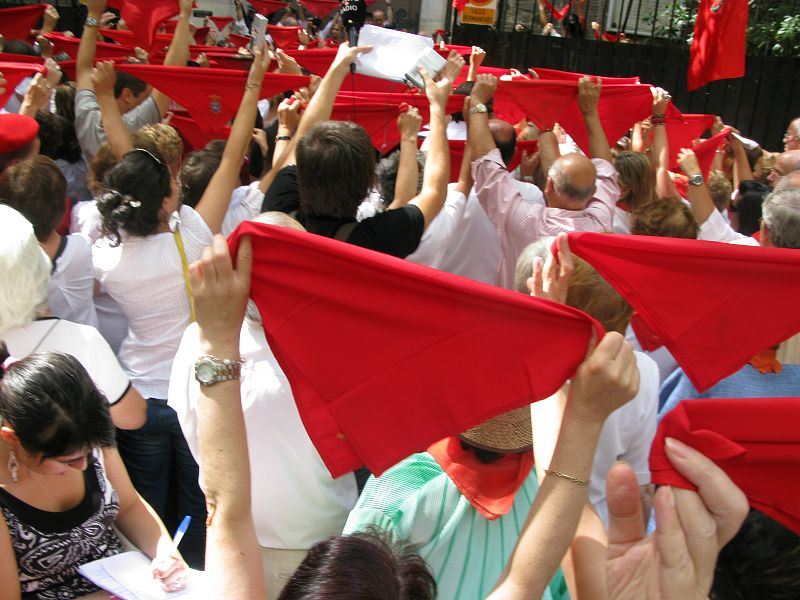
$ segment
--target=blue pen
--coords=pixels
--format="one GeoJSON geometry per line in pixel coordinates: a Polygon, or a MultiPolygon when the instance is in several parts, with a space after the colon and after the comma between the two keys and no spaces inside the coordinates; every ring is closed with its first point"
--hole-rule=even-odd
{"type": "Polygon", "coordinates": [[[183,519],[177,529],[173,538],[173,545],[177,548],[181,541],[187,531],[191,521],[191,516],[187,515],[183,519]]]}

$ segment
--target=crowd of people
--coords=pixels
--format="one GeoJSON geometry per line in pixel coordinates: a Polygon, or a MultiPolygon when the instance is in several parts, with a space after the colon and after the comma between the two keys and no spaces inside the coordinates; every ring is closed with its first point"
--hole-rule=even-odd
{"type": "MultiPolygon", "coordinates": [[[[800,346],[797,334],[766,342],[732,374],[702,387],[681,354],[653,341],[637,327],[632,284],[604,276],[569,245],[576,231],[704,245],[761,247],[753,252],[800,249],[800,117],[788,123],[782,152],[771,152],[709,115],[710,138],[676,148],[668,126],[683,122],[667,90],[645,85],[647,112],[619,139],[608,139],[607,78],[568,73],[576,117],[543,124],[537,109],[512,119],[506,83],[545,81],[545,72],[484,68],[482,49],[441,48],[447,64],[436,74],[419,68],[425,86],[414,93],[359,91],[350,65],[375,48],[347,44],[338,11],[321,20],[294,6],[269,15],[273,26],[298,29],[291,52],[272,45],[238,49],[238,106],[222,137],[199,142],[180,124],[204,119],[112,60],[97,58],[105,26],[126,27],[104,0],[86,0],[86,19],[71,26],[79,40],[74,56],[63,56],[47,36],[58,27],[59,13],[48,7],[42,26],[26,40],[5,39],[0,68],[0,360],[0,599],[109,598],[77,568],[134,547],[152,560],[152,575],[168,593],[179,590],[202,569],[208,598],[476,598],[797,598],[800,594],[800,531],[754,507],[750,492],[712,458],[657,429],[672,411],[697,398],[800,398],[800,346]],[[305,288],[296,289],[297,307],[250,298],[254,271],[271,265],[239,225],[252,222],[257,231],[288,231],[292,240],[331,240],[366,262],[353,289],[367,296],[382,286],[372,270],[416,263],[399,275],[424,280],[444,272],[450,291],[493,290],[499,303],[527,303],[587,319],[594,333],[550,394],[532,382],[522,403],[432,442],[379,473],[363,467],[336,477],[301,405],[297,368],[290,371],[271,310],[302,314],[305,288]],[[360,107],[401,99],[380,135],[357,124],[360,107]],[[686,486],[654,485],[650,462],[658,442],[686,486]],[[317,77],[303,67],[296,49],[330,47],[331,62],[317,77]],[[297,85],[276,95],[263,94],[275,71],[297,85]],[[36,67],[12,82],[13,55],[36,67]],[[178,546],[171,534],[186,515],[192,519],[178,546]],[[376,138],[397,140],[378,152],[376,138]]],[[[191,0],[180,0],[165,51],[135,49],[133,62],[192,68],[201,81],[212,50],[249,33],[254,7],[236,0],[233,21],[197,45],[191,0]]],[[[408,350],[371,345],[378,314],[355,307],[359,331],[309,319],[300,336],[310,352],[318,336],[363,339],[363,351],[389,362],[408,350]]],[[[493,395],[493,380],[520,380],[520,373],[489,372],[479,394],[493,395]]],[[[389,381],[436,404],[424,381],[400,382],[389,381]]],[[[385,9],[370,12],[371,24],[390,27],[394,17],[388,0],[385,9]]],[[[362,356],[352,356],[340,383],[359,380],[362,356]]],[[[426,360],[447,363],[449,345],[424,349],[426,360]]],[[[536,360],[544,370],[565,363],[540,347],[536,360]]],[[[372,397],[360,410],[403,411],[372,397]]],[[[681,293],[687,283],[675,274],[660,284],[681,293]]],[[[456,379],[447,383],[457,396],[476,397],[456,379]]]]}

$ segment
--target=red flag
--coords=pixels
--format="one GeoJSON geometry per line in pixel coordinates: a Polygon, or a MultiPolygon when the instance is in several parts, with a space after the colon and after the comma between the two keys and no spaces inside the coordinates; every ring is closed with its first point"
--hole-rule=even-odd
{"type": "MultiPolygon", "coordinates": [[[[72,37],[67,37],[60,34],[51,33],[44,36],[53,44],[56,53],[63,52],[67,53],[73,60],[77,60],[77,55],[80,42],[80,38],[72,37]]],[[[97,42],[96,47],[95,58],[107,60],[119,57],[128,57],[134,54],[134,48],[117,44],[102,42],[97,42]]]]}
{"type": "Polygon", "coordinates": [[[583,359],[593,330],[602,336],[602,327],[588,315],[566,306],[473,281],[325,237],[247,221],[228,238],[234,255],[240,236],[251,235],[254,256],[251,295],[260,309],[269,345],[289,380],[305,428],[334,478],[366,464],[376,476],[405,457],[449,435],[460,433],[491,417],[551,395],[573,374],[583,359]]]}
{"type": "Polygon", "coordinates": [[[320,18],[324,18],[334,10],[338,10],[341,6],[341,2],[338,0],[300,0],[300,3],[310,12],[314,15],[320,18]]]}
{"type": "Polygon", "coordinates": [[[756,354],[789,338],[800,330],[800,276],[800,252],[789,249],[754,247],[695,240],[580,232],[569,234],[569,245],[573,252],[590,263],[634,308],[648,327],[670,351],[697,389],[703,391],[741,368],[756,354]]]}
{"type": "Polygon", "coordinates": [[[700,0],[690,52],[687,87],[689,91],[695,90],[712,81],[721,79],[742,77],[745,73],[745,59],[746,31],[748,15],[748,0],[700,0]]]}
{"type": "Polygon", "coordinates": [[[7,101],[14,92],[16,88],[25,78],[38,73],[45,74],[47,70],[44,65],[27,62],[0,62],[0,71],[5,79],[4,91],[0,96],[0,107],[4,106],[7,101]]]}
{"type": "MultiPolygon", "coordinates": [[[[248,73],[238,70],[211,68],[201,69],[190,67],[136,64],[123,64],[115,66],[117,70],[127,72],[145,81],[186,108],[202,129],[213,135],[224,133],[225,125],[236,115],[243,93],[248,73]]],[[[309,77],[271,73],[264,76],[260,98],[266,98],[285,91],[297,89],[308,85],[309,77]]]]}
{"type": "Polygon", "coordinates": [[[562,21],[566,17],[572,4],[574,0],[571,0],[567,5],[560,9],[556,9],[553,5],[549,0],[544,0],[545,5],[557,21],[562,21]]]}
{"type": "Polygon", "coordinates": [[[0,9],[0,33],[8,40],[27,40],[30,36],[30,31],[42,18],[47,5],[45,4],[0,9]]]}
{"type": "Polygon", "coordinates": [[[699,138],[706,130],[710,129],[714,121],[714,115],[692,114],[683,114],[680,119],[667,119],[665,125],[668,138],[670,153],[670,161],[669,168],[672,170],[678,170],[677,158],[679,151],[683,148],[691,148],[693,141],[699,138]]]}
{"type": "Polygon", "coordinates": [[[108,7],[119,9],[121,16],[137,41],[137,45],[145,49],[152,48],[156,40],[156,32],[161,22],[180,13],[180,4],[178,0],[108,0],[108,7]]]}
{"type": "Polygon", "coordinates": [[[257,11],[259,13],[265,15],[269,15],[273,13],[286,8],[288,3],[275,0],[250,0],[250,2],[257,11]]]}
{"type": "Polygon", "coordinates": [[[716,463],[746,495],[751,506],[765,513],[800,536],[800,479],[796,475],[800,470],[800,431],[796,425],[800,420],[800,398],[787,398],[700,399],[684,400],[662,418],[651,448],[650,463],[653,484],[670,485],[692,490],[697,489],[673,468],[665,452],[665,437],[677,439],[698,450],[716,463]]]}

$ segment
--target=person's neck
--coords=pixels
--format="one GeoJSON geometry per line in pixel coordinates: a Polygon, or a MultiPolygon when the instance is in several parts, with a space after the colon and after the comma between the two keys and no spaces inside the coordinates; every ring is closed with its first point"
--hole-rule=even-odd
{"type": "Polygon", "coordinates": [[[55,229],[48,238],[44,242],[40,242],[40,244],[51,261],[55,258],[63,236],[59,235],[55,229]]]}

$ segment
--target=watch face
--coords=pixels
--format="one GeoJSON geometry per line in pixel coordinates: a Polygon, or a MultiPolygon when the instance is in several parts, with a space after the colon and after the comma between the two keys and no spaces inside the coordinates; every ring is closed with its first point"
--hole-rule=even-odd
{"type": "Polygon", "coordinates": [[[212,383],[215,378],[215,366],[209,361],[198,361],[195,366],[196,377],[199,382],[205,384],[212,383]]]}

